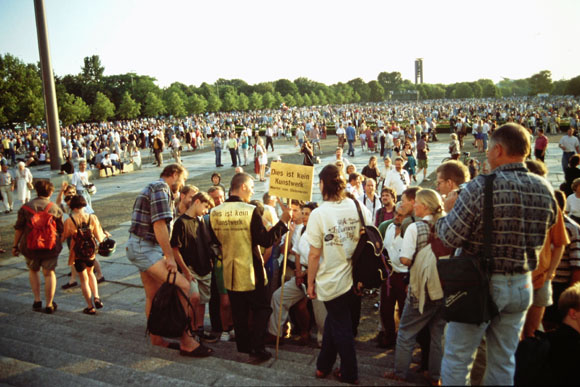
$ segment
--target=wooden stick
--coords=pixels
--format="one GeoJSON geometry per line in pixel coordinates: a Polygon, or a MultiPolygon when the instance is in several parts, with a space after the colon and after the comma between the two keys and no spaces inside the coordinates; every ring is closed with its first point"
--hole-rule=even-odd
{"type": "MultiPolygon", "coordinates": [[[[283,305],[283,298],[286,269],[287,261],[288,249],[290,233],[288,233],[285,240],[284,255],[283,263],[282,280],[280,296],[280,306],[277,325],[276,347],[275,354],[275,359],[278,360],[278,353],[280,336],[281,324],[281,317],[283,305]]],[[[287,199],[287,205],[290,209],[290,204],[291,200],[287,199]]],[[[287,227],[290,228],[290,222],[292,221],[292,217],[288,223],[287,227]]]]}

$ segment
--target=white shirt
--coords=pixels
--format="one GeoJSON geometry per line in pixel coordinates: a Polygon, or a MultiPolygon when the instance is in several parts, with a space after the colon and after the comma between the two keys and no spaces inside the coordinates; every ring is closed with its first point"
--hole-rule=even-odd
{"type": "Polygon", "coordinates": [[[385,233],[384,244],[384,248],[386,249],[394,271],[400,273],[404,273],[408,272],[408,267],[400,263],[400,251],[403,241],[400,235],[396,235],[396,225],[392,222],[388,227],[385,233]]]}
{"type": "MultiPolygon", "coordinates": [[[[412,260],[417,248],[417,235],[418,233],[416,224],[412,223],[406,229],[403,241],[400,252],[400,257],[408,258],[412,260]]],[[[427,221],[432,220],[432,215],[428,215],[421,219],[427,221]]]]}
{"type": "Polygon", "coordinates": [[[580,217],[580,198],[576,197],[576,195],[575,194],[571,194],[567,199],[566,206],[566,212],[576,217],[580,217]]]}
{"type": "Polygon", "coordinates": [[[89,183],[88,174],[86,170],[84,172],[76,171],[73,175],[71,179],[71,184],[75,186],[77,191],[83,191],[85,190],[84,185],[90,184],[89,183]]]}
{"type": "MultiPolygon", "coordinates": [[[[311,213],[306,233],[309,244],[314,247],[322,249],[318,270],[315,281],[318,299],[322,301],[330,301],[344,294],[351,289],[353,283],[352,276],[352,265],[351,258],[359,239],[361,226],[355,204],[351,199],[345,199],[339,202],[324,202],[311,213]]],[[[372,224],[371,213],[363,206],[361,210],[366,224],[372,224]]]]}
{"type": "Polygon", "coordinates": [[[366,193],[363,193],[363,194],[357,197],[358,201],[370,211],[373,218],[373,223],[374,225],[374,221],[376,214],[376,213],[382,206],[381,200],[380,199],[376,193],[374,194],[374,198],[367,197],[366,193]]]}
{"type": "Polygon", "coordinates": [[[565,135],[561,139],[559,143],[561,145],[564,147],[563,151],[566,152],[576,152],[576,149],[580,148],[580,143],[577,137],[565,135]]]}
{"type": "Polygon", "coordinates": [[[386,178],[384,183],[384,187],[388,187],[394,189],[397,195],[400,196],[410,185],[410,179],[409,175],[407,171],[402,168],[400,172],[395,169],[393,169],[386,174],[386,178]]]}

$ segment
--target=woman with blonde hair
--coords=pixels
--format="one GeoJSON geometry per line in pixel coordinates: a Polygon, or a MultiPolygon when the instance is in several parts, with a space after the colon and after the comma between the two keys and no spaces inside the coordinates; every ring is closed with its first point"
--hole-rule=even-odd
{"type": "Polygon", "coordinates": [[[449,253],[440,250],[441,242],[430,238],[433,234],[433,228],[437,220],[444,215],[442,199],[438,193],[431,189],[423,189],[417,192],[414,206],[415,216],[423,219],[409,225],[406,229],[400,254],[400,263],[410,267],[409,289],[400,321],[395,354],[395,367],[394,372],[386,373],[385,377],[401,381],[406,380],[418,333],[427,325],[431,335],[429,357],[429,377],[432,383],[439,383],[443,351],[443,335],[446,322],[443,317],[443,294],[437,270],[435,256],[431,254],[423,254],[423,248],[430,243],[434,254],[444,255],[449,253]]]}

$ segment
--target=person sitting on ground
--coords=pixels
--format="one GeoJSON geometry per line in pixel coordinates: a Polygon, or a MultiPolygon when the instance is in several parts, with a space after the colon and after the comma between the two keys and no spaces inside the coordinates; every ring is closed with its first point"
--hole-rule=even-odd
{"type": "Polygon", "coordinates": [[[76,195],[70,199],[69,204],[71,211],[70,217],[64,222],[64,231],[61,238],[63,242],[71,238],[68,264],[73,265],[80,278],[82,293],[88,306],[82,312],[91,315],[96,315],[95,306],[98,310],[104,306],[99,295],[97,280],[93,270],[97,248],[97,246],[94,241],[95,239],[100,243],[111,234],[103,231],[98,219],[94,214],[92,215],[85,213],[84,209],[87,205],[86,201],[82,195],[76,195]],[[82,252],[75,246],[83,241],[79,238],[79,228],[88,227],[94,245],[92,251],[88,251],[86,255],[78,255],[82,252]]]}
{"type": "Polygon", "coordinates": [[[114,174],[114,171],[112,161],[110,158],[110,156],[108,152],[104,157],[101,162],[101,170],[105,170],[105,173],[106,177],[109,177],[107,171],[109,168],[111,172],[111,176],[115,175],[114,174]]]}

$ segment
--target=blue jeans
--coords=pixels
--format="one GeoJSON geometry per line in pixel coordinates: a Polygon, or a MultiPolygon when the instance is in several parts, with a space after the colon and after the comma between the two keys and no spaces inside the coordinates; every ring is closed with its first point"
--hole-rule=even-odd
{"type": "Polygon", "coordinates": [[[350,156],[354,156],[354,140],[347,140],[349,145],[348,153],[350,156]]]}
{"type": "Polygon", "coordinates": [[[487,344],[487,364],[483,384],[488,385],[513,385],[514,381],[515,361],[515,352],[517,348],[521,331],[525,320],[526,312],[532,302],[533,287],[531,280],[531,273],[510,275],[494,274],[491,278],[491,295],[498,308],[500,314],[489,322],[478,325],[453,322],[448,323],[445,340],[445,348],[441,372],[443,385],[469,385],[470,375],[477,349],[485,333],[487,344]]]}
{"type": "Polygon", "coordinates": [[[562,159],[562,168],[564,172],[568,167],[569,165],[569,159],[576,153],[572,152],[563,152],[562,159]]]}
{"type": "Polygon", "coordinates": [[[358,379],[358,369],[356,357],[353,327],[353,318],[356,314],[357,297],[351,289],[346,293],[330,301],[324,301],[328,314],[324,326],[324,331],[322,343],[322,347],[317,360],[317,369],[324,373],[330,373],[336,360],[337,354],[341,357],[340,372],[344,381],[353,382],[358,379]]]}
{"type": "Polygon", "coordinates": [[[395,372],[398,377],[407,379],[407,374],[412,358],[412,353],[416,343],[416,338],[419,333],[425,326],[429,327],[431,340],[429,354],[429,374],[431,379],[438,380],[440,377],[441,364],[443,352],[443,338],[446,322],[443,317],[443,300],[432,301],[427,300],[424,306],[423,314],[420,314],[418,309],[414,308],[410,301],[411,296],[407,296],[405,302],[404,309],[400,321],[397,339],[395,357],[395,372]]]}
{"type": "Polygon", "coordinates": [[[216,147],[215,150],[216,166],[220,166],[222,164],[221,161],[221,155],[222,149],[216,147]]]}

